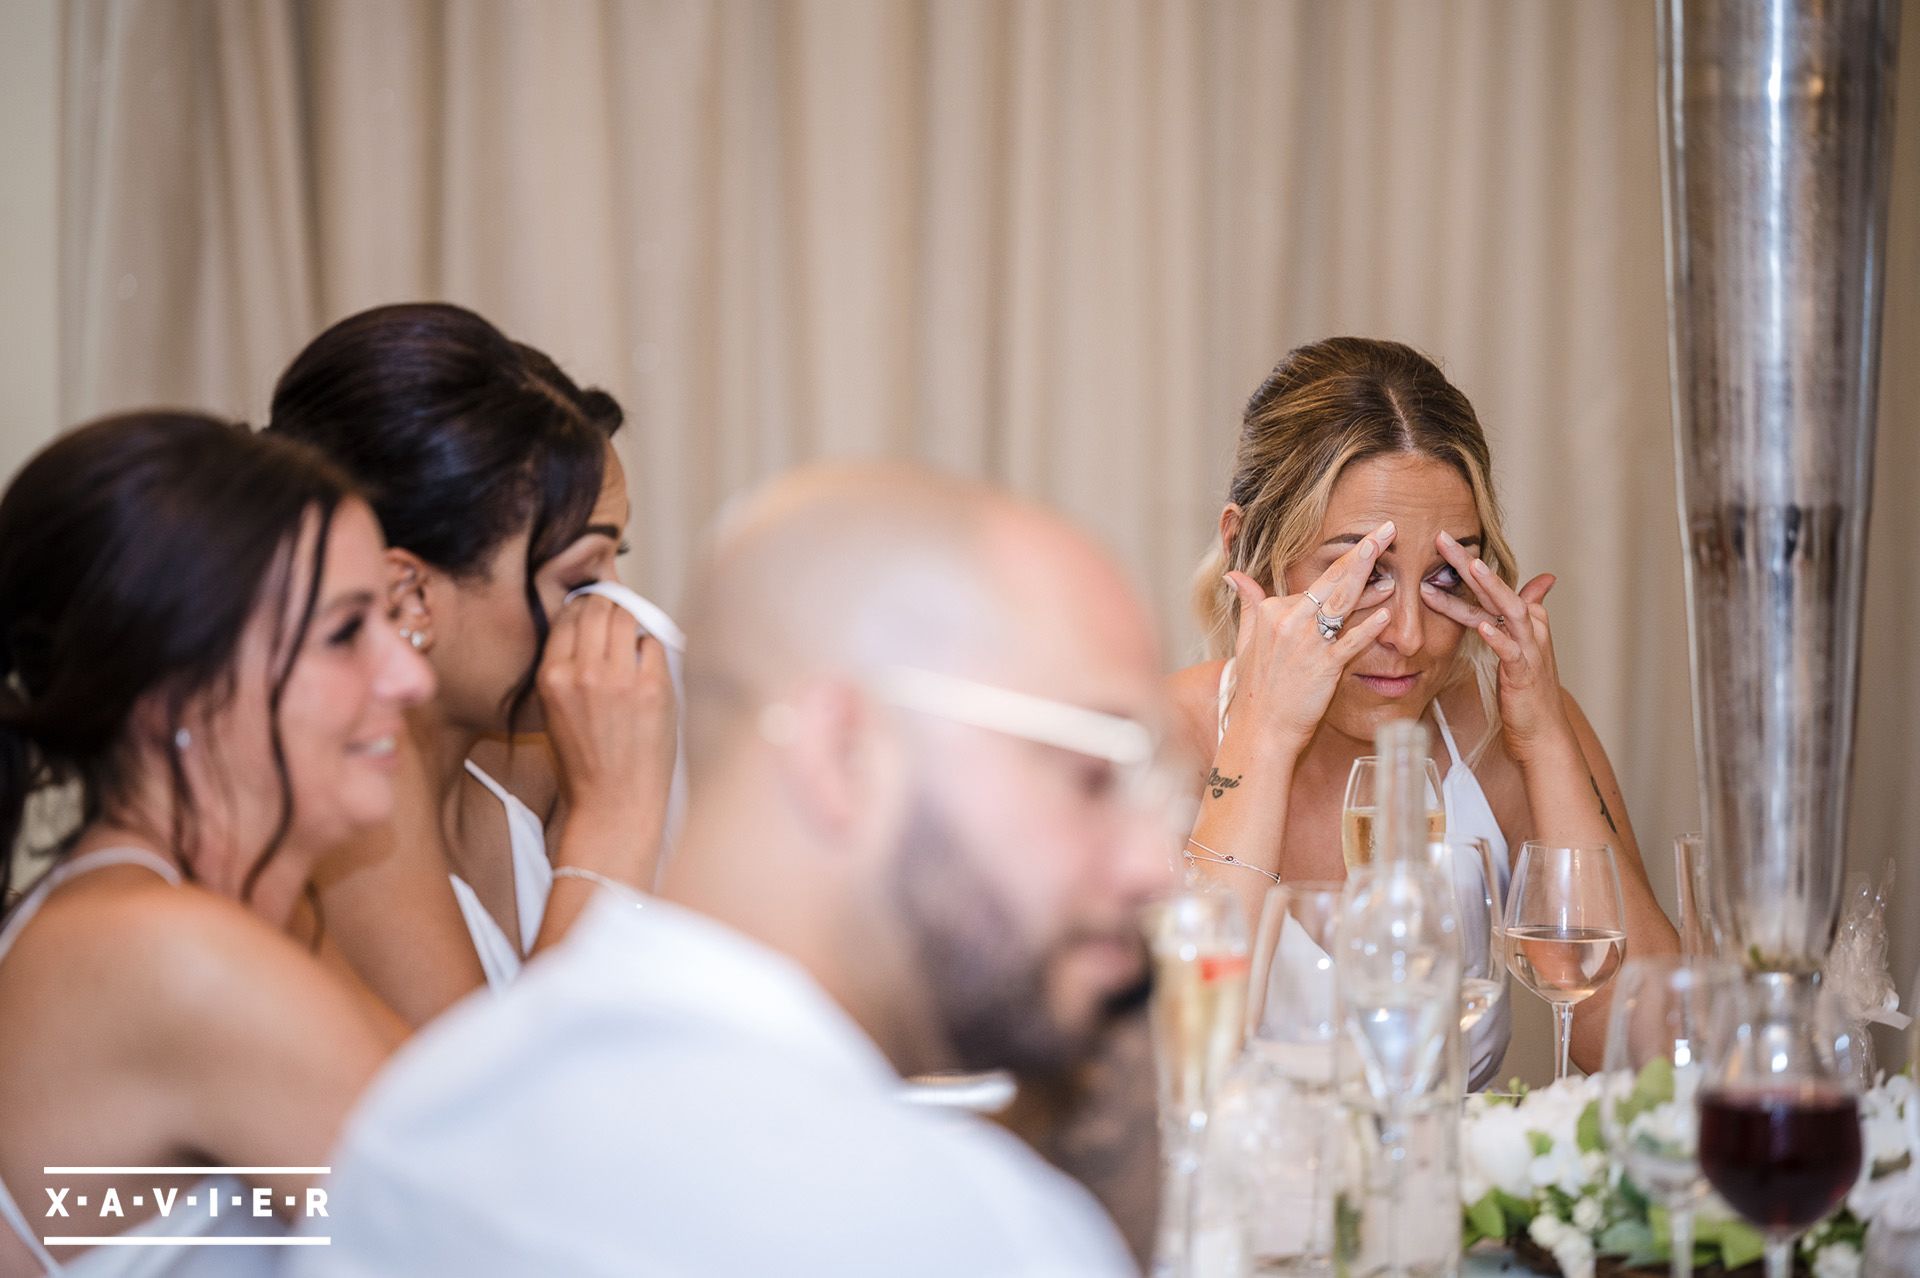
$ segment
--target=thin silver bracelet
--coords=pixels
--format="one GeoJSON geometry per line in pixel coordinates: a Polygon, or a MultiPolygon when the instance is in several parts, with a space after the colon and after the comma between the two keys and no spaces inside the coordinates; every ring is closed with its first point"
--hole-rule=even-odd
{"type": "Polygon", "coordinates": [[[555,867],[552,873],[555,880],[563,878],[575,878],[609,890],[614,892],[635,898],[635,904],[641,904],[644,895],[636,889],[602,873],[580,867],[568,866],[555,867]]]}
{"type": "Polygon", "coordinates": [[[1231,855],[1220,854],[1190,836],[1187,842],[1188,848],[1200,848],[1199,853],[1189,850],[1183,854],[1190,860],[1200,860],[1250,870],[1264,875],[1277,884],[1282,881],[1279,875],[1263,868],[1240,861],[1231,855]]]}

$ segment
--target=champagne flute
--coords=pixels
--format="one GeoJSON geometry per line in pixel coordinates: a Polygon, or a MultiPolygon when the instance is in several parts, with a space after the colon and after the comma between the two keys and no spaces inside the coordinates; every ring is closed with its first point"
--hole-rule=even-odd
{"type": "Polygon", "coordinates": [[[1149,1016],[1156,1058],[1166,1168],[1154,1273],[1185,1278],[1193,1272],[1197,1182],[1213,1094],[1241,1051],[1246,1017],[1249,961],[1246,927],[1237,896],[1223,890],[1187,890],[1149,905],[1142,916],[1154,971],[1149,1016]]]}
{"type": "MultiPolygon", "coordinates": [[[[1373,863],[1378,848],[1380,793],[1384,780],[1379,757],[1364,756],[1355,760],[1349,775],[1342,812],[1342,852],[1346,866],[1350,870],[1373,863]]],[[[1425,763],[1425,815],[1427,824],[1426,839],[1440,839],[1447,828],[1439,772],[1430,757],[1425,763]]]]}
{"type": "Polygon", "coordinates": [[[1844,1040],[1844,1021],[1833,997],[1810,975],[1768,971],[1753,974],[1725,1000],[1725,1052],[1698,1095],[1700,1165],[1708,1182],[1733,1209],[1765,1234],[1767,1278],[1791,1278],[1795,1239],[1840,1206],[1859,1175],[1863,1156],[1854,1064],[1838,1046],[1844,1040]]]}
{"type": "Polygon", "coordinates": [[[1721,940],[1718,918],[1712,906],[1709,871],[1703,835],[1689,832],[1675,838],[1675,876],[1679,922],[1679,934],[1683,955],[1709,957],[1720,953],[1721,940]]]}
{"type": "Polygon", "coordinates": [[[1601,1104],[1602,1125],[1616,1165],[1642,1190],[1663,1204],[1670,1219],[1671,1278],[1688,1278],[1692,1267],[1694,1204],[1705,1189],[1699,1158],[1695,1097],[1704,1078],[1721,1063],[1717,1036],[1724,1001],[1739,988],[1740,972],[1732,963],[1657,955],[1625,963],[1614,994],[1609,1023],[1601,1104]]]}
{"type": "Polygon", "coordinates": [[[1556,1081],[1568,1076],[1573,1007],[1601,990],[1617,973],[1626,949],[1622,895],[1615,856],[1610,845],[1557,846],[1530,840],[1524,845],[1508,896],[1505,932],[1508,966],[1524,985],[1551,1004],[1555,1014],[1556,1081]]]}

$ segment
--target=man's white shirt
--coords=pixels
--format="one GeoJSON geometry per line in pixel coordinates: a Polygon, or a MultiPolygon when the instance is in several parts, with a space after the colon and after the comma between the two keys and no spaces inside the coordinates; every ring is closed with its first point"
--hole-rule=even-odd
{"type": "Polygon", "coordinates": [[[622,1275],[911,1275],[917,1278],[1099,1278],[1136,1273],[1110,1222],[1086,1192],[1001,1130],[974,1117],[915,1107],[898,1100],[901,1080],[874,1044],[797,963],[711,920],[655,899],[639,906],[605,893],[564,944],[501,995],[471,998],[413,1040],[367,1095],[336,1156],[328,1219],[307,1226],[333,1243],[293,1251],[295,1275],[487,1274],[622,1275]]]}

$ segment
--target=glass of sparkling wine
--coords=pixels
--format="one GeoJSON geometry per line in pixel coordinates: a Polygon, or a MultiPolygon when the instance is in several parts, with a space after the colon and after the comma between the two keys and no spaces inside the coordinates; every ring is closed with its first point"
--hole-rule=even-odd
{"type": "Polygon", "coordinates": [[[1552,1005],[1555,1015],[1556,1080],[1567,1077],[1573,1007],[1608,985],[1623,961],[1626,944],[1621,887],[1614,852],[1608,845],[1559,846],[1529,841],[1523,847],[1508,895],[1505,928],[1507,959],[1511,971],[1526,986],[1552,1005]]]}
{"type": "MultiPolygon", "coordinates": [[[[1379,759],[1375,756],[1364,756],[1355,760],[1349,775],[1342,815],[1342,849],[1345,863],[1349,870],[1373,863],[1378,846],[1379,791],[1383,780],[1379,759]]],[[[1438,768],[1430,758],[1425,766],[1426,778],[1425,809],[1428,839],[1440,839],[1447,828],[1438,768]]]]}
{"type": "Polygon", "coordinates": [[[1185,1278],[1192,1273],[1197,1181],[1213,1094],[1238,1057],[1244,1042],[1250,962],[1247,929],[1237,895],[1221,890],[1188,890],[1149,905],[1143,919],[1154,971],[1149,1017],[1155,1049],[1165,1162],[1165,1178],[1154,1274],[1185,1278]]]}

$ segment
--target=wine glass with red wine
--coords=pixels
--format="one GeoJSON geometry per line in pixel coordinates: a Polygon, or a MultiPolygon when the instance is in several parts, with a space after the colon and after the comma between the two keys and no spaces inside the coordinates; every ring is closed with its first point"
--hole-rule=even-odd
{"type": "Polygon", "coordinates": [[[1790,1278],[1795,1240],[1841,1205],[1860,1172],[1863,1150],[1853,1062],[1845,1056],[1845,1026],[1833,999],[1812,976],[1760,971],[1727,998],[1729,1033],[1723,1037],[1723,1060],[1699,1094],[1699,1154],[1702,1173],[1723,1199],[1767,1238],[1767,1278],[1790,1278]]]}

